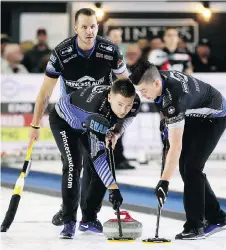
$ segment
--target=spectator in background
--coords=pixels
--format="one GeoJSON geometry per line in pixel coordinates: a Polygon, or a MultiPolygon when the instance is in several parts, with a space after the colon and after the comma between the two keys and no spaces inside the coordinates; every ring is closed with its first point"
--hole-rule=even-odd
{"type": "Polygon", "coordinates": [[[21,42],[20,45],[22,54],[24,55],[34,47],[34,42],[30,40],[26,40],[28,41],[21,42]]]}
{"type": "Polygon", "coordinates": [[[3,57],[4,51],[5,48],[8,43],[9,45],[10,40],[9,42],[9,38],[7,34],[1,34],[1,57],[3,57]]]}
{"type": "Polygon", "coordinates": [[[41,62],[43,57],[46,55],[51,53],[51,51],[48,46],[47,41],[47,33],[45,29],[38,29],[37,32],[37,44],[29,51],[24,55],[24,58],[22,62],[29,72],[34,73],[41,73],[43,72],[39,72],[41,62]]]}
{"type": "Polygon", "coordinates": [[[120,45],[121,45],[122,41],[122,32],[121,28],[117,27],[112,27],[114,28],[110,28],[107,34],[109,40],[113,41],[115,44],[120,45]]]}
{"type": "Polygon", "coordinates": [[[181,35],[179,36],[178,49],[179,50],[182,52],[183,51],[187,54],[191,56],[192,56],[192,54],[188,47],[187,42],[187,40],[185,36],[181,35]]]}
{"type": "Polygon", "coordinates": [[[45,72],[48,62],[50,58],[51,54],[46,54],[41,60],[39,69],[38,70],[39,72],[37,73],[41,73],[45,72]]]}
{"type": "Polygon", "coordinates": [[[149,47],[149,41],[146,39],[139,39],[137,43],[138,43],[138,45],[140,48],[142,50],[148,47],[149,47]]]}
{"type": "Polygon", "coordinates": [[[141,59],[141,61],[145,61],[147,60],[150,49],[150,45],[148,40],[146,39],[139,39],[137,43],[140,48],[142,52],[141,59]]]}
{"type": "Polygon", "coordinates": [[[178,48],[179,39],[179,35],[177,29],[173,27],[167,27],[164,33],[163,39],[165,44],[165,48],[162,50],[168,54],[168,59],[161,67],[161,69],[166,70],[175,70],[189,74],[193,72],[190,55],[188,54],[183,50],[178,48]]]}
{"type": "Polygon", "coordinates": [[[201,39],[197,45],[195,53],[192,58],[192,63],[194,67],[194,72],[217,72],[222,71],[220,64],[211,54],[211,45],[208,39],[201,39]]]}
{"type": "Polygon", "coordinates": [[[151,41],[150,42],[150,48],[151,50],[160,49],[164,49],[164,45],[165,46],[161,38],[159,37],[153,37],[151,41]]]}
{"type": "Polygon", "coordinates": [[[130,44],[127,46],[127,50],[126,53],[125,58],[127,65],[127,69],[131,71],[129,72],[132,72],[133,65],[134,67],[141,59],[142,53],[141,49],[138,44],[130,44]]]}
{"type": "Polygon", "coordinates": [[[21,74],[28,73],[27,69],[20,63],[23,55],[22,55],[20,47],[18,44],[7,44],[4,50],[4,60],[2,60],[1,65],[1,73],[4,74],[15,74],[13,73],[21,74]]]}
{"type": "Polygon", "coordinates": [[[151,41],[150,42],[150,50],[148,56],[148,61],[154,64],[160,71],[162,64],[168,60],[168,55],[167,53],[163,51],[165,45],[160,37],[153,37],[151,41]]]}

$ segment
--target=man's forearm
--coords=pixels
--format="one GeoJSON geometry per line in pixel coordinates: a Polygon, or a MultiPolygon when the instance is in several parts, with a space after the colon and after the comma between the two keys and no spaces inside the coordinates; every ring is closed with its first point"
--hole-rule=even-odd
{"type": "Polygon", "coordinates": [[[40,121],[49,103],[50,95],[51,94],[48,94],[40,92],[37,99],[35,104],[34,113],[33,117],[32,122],[33,125],[37,125],[37,127],[40,123],[40,121]]]}
{"type": "Polygon", "coordinates": [[[179,150],[174,150],[170,148],[167,155],[166,159],[165,168],[162,175],[161,179],[164,180],[170,181],[169,180],[173,173],[179,162],[180,153],[179,150]]]}

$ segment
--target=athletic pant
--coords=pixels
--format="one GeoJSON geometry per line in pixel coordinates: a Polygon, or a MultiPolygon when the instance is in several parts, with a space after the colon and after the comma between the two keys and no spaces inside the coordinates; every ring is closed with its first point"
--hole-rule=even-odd
{"type": "Polygon", "coordinates": [[[80,174],[82,167],[82,158],[84,158],[84,165],[83,163],[84,171],[82,180],[81,203],[81,207],[83,216],[82,220],[87,221],[91,221],[95,220],[100,209],[102,201],[106,191],[106,188],[97,174],[93,166],[89,153],[89,143],[87,134],[77,131],[69,126],[68,123],[58,116],[54,107],[49,116],[50,126],[57,145],[62,156],[63,167],[62,184],[63,213],[63,222],[73,221],[77,221],[77,212],[80,195],[80,174]]]}
{"type": "Polygon", "coordinates": [[[184,226],[186,228],[198,228],[203,227],[204,216],[206,220],[213,221],[214,219],[220,211],[220,205],[203,171],[205,164],[218,142],[226,127],[226,118],[209,119],[197,118],[186,118],[183,139],[183,145],[179,163],[180,173],[184,182],[184,206],[187,220],[184,226]]]}
{"type": "Polygon", "coordinates": [[[122,141],[123,135],[117,140],[117,143],[114,150],[115,162],[116,168],[117,170],[117,165],[118,165],[126,160],[126,158],[124,156],[124,149],[122,141]]]}

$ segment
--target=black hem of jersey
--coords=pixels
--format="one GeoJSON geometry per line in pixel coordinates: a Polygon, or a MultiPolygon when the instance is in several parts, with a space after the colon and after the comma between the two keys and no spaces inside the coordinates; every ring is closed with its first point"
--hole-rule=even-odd
{"type": "Polygon", "coordinates": [[[47,72],[45,72],[45,75],[51,78],[57,79],[60,75],[57,75],[51,74],[47,72]]]}

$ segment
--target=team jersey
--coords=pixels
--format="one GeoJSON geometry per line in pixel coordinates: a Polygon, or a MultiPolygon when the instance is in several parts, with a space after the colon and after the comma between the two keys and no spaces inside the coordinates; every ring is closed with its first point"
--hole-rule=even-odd
{"type": "Polygon", "coordinates": [[[52,78],[56,78],[60,77],[60,82],[61,96],[82,88],[92,86],[106,85],[110,85],[112,81],[112,71],[116,74],[122,74],[126,70],[126,66],[123,60],[123,56],[119,49],[117,45],[110,41],[104,38],[97,36],[94,47],[89,51],[81,51],[78,47],[77,36],[68,38],[55,47],[51,55],[48,63],[46,69],[46,75],[52,78]]]}
{"type": "MultiPolygon", "coordinates": [[[[113,127],[117,127],[118,133],[122,134],[128,126],[133,120],[139,111],[141,102],[139,97],[137,93],[131,111],[127,114],[125,118],[121,119],[114,114],[108,101],[108,95],[110,91],[110,86],[93,86],[75,91],[63,97],[56,103],[55,108],[59,116],[63,119],[73,128],[80,131],[86,132],[85,124],[90,116],[97,114],[101,115],[107,119],[110,124],[110,128],[113,127]]],[[[114,180],[109,167],[107,159],[107,154],[104,141],[105,139],[105,134],[103,138],[104,131],[106,133],[104,126],[97,126],[95,130],[100,130],[99,133],[93,134],[94,133],[89,133],[91,151],[90,153],[93,160],[94,166],[97,173],[100,177],[106,187],[112,184],[114,180]]]]}
{"type": "Polygon", "coordinates": [[[166,48],[162,50],[164,54],[165,52],[167,60],[161,65],[160,69],[163,70],[176,70],[181,72],[185,72],[186,70],[187,69],[191,67],[191,58],[189,54],[185,51],[181,49],[177,49],[173,52],[171,52],[166,48]]]}
{"type": "Polygon", "coordinates": [[[165,117],[169,128],[172,127],[179,127],[184,125],[185,117],[200,117],[208,119],[211,118],[218,118],[226,116],[226,100],[219,91],[212,86],[197,79],[190,75],[187,75],[177,71],[160,71],[160,76],[161,74],[163,84],[163,88],[162,95],[155,99],[155,103],[160,111],[165,117]]]}

